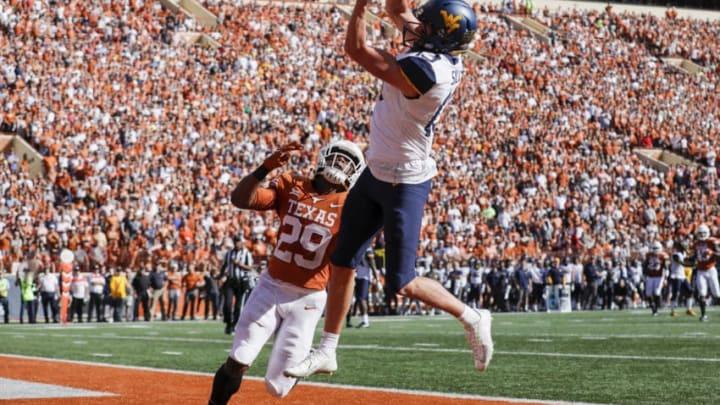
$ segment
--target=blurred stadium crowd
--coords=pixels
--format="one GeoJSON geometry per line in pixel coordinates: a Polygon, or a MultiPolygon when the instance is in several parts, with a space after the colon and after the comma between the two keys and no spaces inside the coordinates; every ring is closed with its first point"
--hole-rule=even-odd
{"type": "MultiPolygon", "coordinates": [[[[342,52],[346,15],[334,5],[278,4],[248,5],[212,0],[203,3],[218,16],[219,26],[207,31],[183,15],[171,14],[155,1],[131,0],[78,1],[10,0],[0,2],[0,130],[22,136],[43,155],[45,175],[32,179],[22,158],[9,153],[0,156],[0,259],[5,270],[14,273],[32,250],[49,270],[63,248],[73,251],[79,271],[125,269],[131,273],[146,265],[177,266],[183,273],[192,262],[205,274],[217,268],[236,235],[244,239],[259,266],[272,251],[278,224],[272,213],[239,212],[230,205],[229,194],[236,183],[278,146],[294,139],[303,143],[307,152],[292,164],[297,171],[308,173],[318,147],[337,137],[365,144],[372,99],[380,92],[376,81],[352,65],[342,52]],[[203,31],[223,44],[219,49],[188,46],[176,41],[176,32],[203,31]]],[[[488,296],[483,305],[506,311],[524,308],[509,298],[514,272],[529,262],[545,270],[559,263],[605,266],[605,277],[629,279],[653,241],[661,241],[669,254],[703,222],[718,236],[720,217],[716,155],[720,136],[720,25],[715,22],[612,12],[534,10],[534,17],[552,29],[552,44],[544,44],[524,31],[512,29],[501,14],[523,12],[504,3],[478,1],[479,31],[474,50],[480,57],[466,59],[467,76],[437,129],[435,153],[440,171],[427,207],[418,255],[418,273],[434,276],[468,297],[473,270],[482,269],[481,284],[497,271],[505,273],[507,306],[488,296]],[[696,162],[662,172],[645,165],[632,150],[636,147],[669,149],[696,162]],[[703,75],[687,75],[658,59],[666,56],[685,57],[706,68],[703,75]]],[[[372,40],[400,50],[401,38],[377,24],[370,28],[372,40]]],[[[584,294],[578,309],[605,305],[602,300],[588,303],[584,294]]],[[[377,256],[382,259],[382,238],[378,237],[377,256]]],[[[592,283],[579,271],[578,284],[592,283]]]]}

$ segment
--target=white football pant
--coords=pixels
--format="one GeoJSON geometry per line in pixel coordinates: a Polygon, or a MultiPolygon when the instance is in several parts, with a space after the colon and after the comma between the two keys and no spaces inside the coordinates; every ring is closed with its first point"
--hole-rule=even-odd
{"type": "Polygon", "coordinates": [[[305,359],[311,349],[316,326],[323,312],[327,294],[325,290],[312,290],[299,287],[273,278],[265,271],[260,278],[239,318],[235,331],[234,343],[229,356],[241,364],[251,365],[272,334],[276,334],[265,377],[266,388],[271,395],[282,398],[286,396],[295,385],[297,379],[283,376],[283,371],[305,359]]]}
{"type": "Polygon", "coordinates": [[[645,294],[647,297],[654,296],[660,296],[662,291],[664,276],[658,277],[647,277],[646,282],[645,294]]]}
{"type": "Polygon", "coordinates": [[[717,270],[714,266],[708,270],[703,271],[699,270],[695,270],[696,278],[696,285],[699,298],[700,297],[706,297],[709,289],[713,297],[720,297],[720,286],[718,280],[718,275],[717,270]]]}

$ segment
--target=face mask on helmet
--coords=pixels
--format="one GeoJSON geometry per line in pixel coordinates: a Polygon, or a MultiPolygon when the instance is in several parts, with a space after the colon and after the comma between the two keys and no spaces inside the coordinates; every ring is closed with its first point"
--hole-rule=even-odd
{"type": "Polygon", "coordinates": [[[343,187],[347,190],[351,187],[359,176],[365,166],[364,157],[359,147],[352,142],[343,140],[332,143],[324,147],[319,151],[315,174],[321,176],[330,183],[336,185],[343,187]]]}
{"type": "Polygon", "coordinates": [[[461,52],[467,50],[477,30],[477,18],[472,8],[464,0],[428,0],[413,12],[423,26],[419,27],[403,27],[403,43],[414,49],[420,49],[438,53],[461,52]]]}

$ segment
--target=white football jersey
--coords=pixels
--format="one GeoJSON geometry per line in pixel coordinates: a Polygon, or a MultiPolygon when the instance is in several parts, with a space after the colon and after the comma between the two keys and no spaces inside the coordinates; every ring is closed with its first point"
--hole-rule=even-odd
{"type": "Polygon", "coordinates": [[[393,183],[418,184],[430,179],[437,174],[436,163],[430,155],[433,141],[433,127],[445,107],[450,100],[461,79],[463,72],[462,58],[458,56],[426,52],[410,51],[398,56],[397,60],[406,76],[421,95],[415,98],[406,98],[400,90],[390,85],[384,84],[380,98],[374,108],[370,130],[370,139],[367,157],[367,164],[373,175],[381,181],[393,183]]]}
{"type": "Polygon", "coordinates": [[[677,251],[672,254],[671,258],[670,273],[670,278],[674,278],[685,279],[685,267],[682,263],[685,259],[685,253],[683,252],[677,251]]]}

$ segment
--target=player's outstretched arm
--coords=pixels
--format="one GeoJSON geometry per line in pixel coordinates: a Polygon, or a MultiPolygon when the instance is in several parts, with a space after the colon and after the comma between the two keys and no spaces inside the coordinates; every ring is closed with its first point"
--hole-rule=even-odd
{"type": "Polygon", "coordinates": [[[413,13],[411,8],[407,0],[386,0],[385,9],[395,26],[401,31],[406,28],[417,27],[420,25],[418,20],[413,13]]]}
{"type": "MultiPolygon", "coordinates": [[[[384,50],[368,46],[367,42],[366,21],[365,16],[368,0],[356,0],[354,8],[348,24],[344,49],[347,55],[374,76],[397,88],[405,95],[409,97],[416,97],[419,93],[415,87],[406,77],[393,55],[384,50]]],[[[387,0],[390,2],[396,2],[399,0],[387,0]]]]}
{"type": "Polygon", "coordinates": [[[266,159],[256,170],[242,179],[231,193],[231,201],[234,206],[241,209],[248,209],[253,207],[257,200],[258,187],[271,171],[286,164],[294,152],[302,149],[302,145],[296,142],[293,142],[283,146],[266,159]]]}

